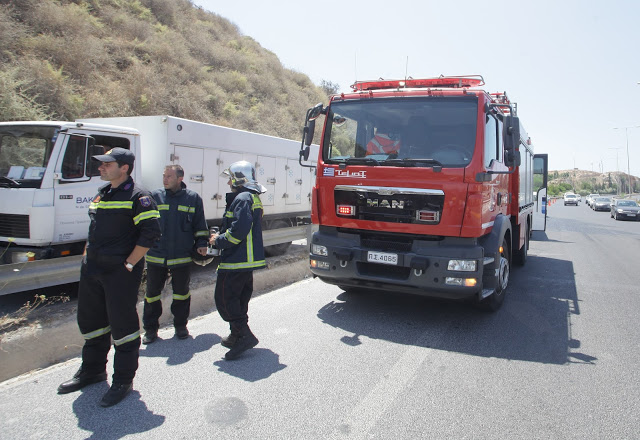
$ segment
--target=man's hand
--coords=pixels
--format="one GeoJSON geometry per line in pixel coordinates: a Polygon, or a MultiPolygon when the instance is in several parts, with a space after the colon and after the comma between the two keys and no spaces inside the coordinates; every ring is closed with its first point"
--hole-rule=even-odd
{"type": "Polygon", "coordinates": [[[207,247],[199,247],[198,246],[197,251],[200,255],[205,256],[207,255],[207,247]]]}
{"type": "Polygon", "coordinates": [[[220,235],[217,233],[215,233],[211,235],[209,242],[209,244],[214,245],[216,238],[220,235]]]}

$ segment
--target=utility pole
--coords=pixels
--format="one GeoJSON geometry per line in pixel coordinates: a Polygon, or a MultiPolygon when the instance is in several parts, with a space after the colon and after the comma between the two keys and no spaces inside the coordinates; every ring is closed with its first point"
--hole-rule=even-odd
{"type": "Polygon", "coordinates": [[[628,168],[627,172],[628,176],[628,185],[629,191],[628,193],[630,196],[633,191],[631,183],[630,172],[629,148],[628,131],[629,128],[640,128],[640,124],[635,126],[619,127],[612,128],[615,130],[620,129],[625,129],[626,143],[627,156],[628,168]]]}
{"type": "Polygon", "coordinates": [[[619,165],[618,158],[618,154],[620,147],[611,147],[607,149],[612,149],[616,150],[616,179],[617,189],[616,194],[619,195],[621,190],[620,186],[619,165]]]}

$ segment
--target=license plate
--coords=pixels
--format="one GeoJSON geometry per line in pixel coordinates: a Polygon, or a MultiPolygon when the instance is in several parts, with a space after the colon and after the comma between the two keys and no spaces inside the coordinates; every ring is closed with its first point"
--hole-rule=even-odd
{"type": "Polygon", "coordinates": [[[625,214],[630,217],[634,217],[637,215],[634,213],[628,213],[630,214],[625,214]]]}
{"type": "Polygon", "coordinates": [[[394,265],[398,264],[398,254],[378,252],[369,251],[367,256],[368,262],[385,264],[394,265]]]}

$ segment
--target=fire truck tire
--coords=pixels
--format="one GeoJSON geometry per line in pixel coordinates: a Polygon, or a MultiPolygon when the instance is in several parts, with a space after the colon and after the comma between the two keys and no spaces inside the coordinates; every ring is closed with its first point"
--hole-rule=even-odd
{"type": "Polygon", "coordinates": [[[494,292],[489,296],[478,303],[479,307],[484,310],[493,312],[498,310],[502,306],[508,285],[511,266],[509,256],[510,256],[509,247],[506,238],[503,238],[502,245],[502,251],[499,255],[498,268],[496,275],[496,287],[494,292]]]}
{"type": "Polygon", "coordinates": [[[522,248],[514,252],[514,261],[517,265],[521,266],[525,265],[528,257],[528,253],[530,237],[530,227],[527,221],[527,231],[525,234],[525,240],[524,244],[522,248]]]}

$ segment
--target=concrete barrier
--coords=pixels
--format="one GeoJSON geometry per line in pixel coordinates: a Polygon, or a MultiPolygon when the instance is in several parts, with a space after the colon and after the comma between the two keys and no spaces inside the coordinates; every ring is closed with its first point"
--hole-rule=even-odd
{"type": "MultiPolygon", "coordinates": [[[[34,370],[44,368],[80,355],[84,341],[79,332],[76,321],[77,304],[74,302],[62,307],[51,308],[40,313],[41,317],[0,336],[0,382],[34,370]]],[[[311,276],[308,265],[308,246],[293,244],[286,255],[267,259],[267,268],[254,272],[254,297],[272,290],[282,287],[311,276]]],[[[192,271],[191,294],[191,318],[216,311],[213,297],[216,278],[216,274],[212,268],[198,266],[192,271]]],[[[170,281],[162,293],[163,314],[160,320],[160,326],[172,326],[173,318],[170,311],[172,296],[170,281]]],[[[138,307],[139,316],[142,316],[144,287],[142,285],[138,307]]]]}

